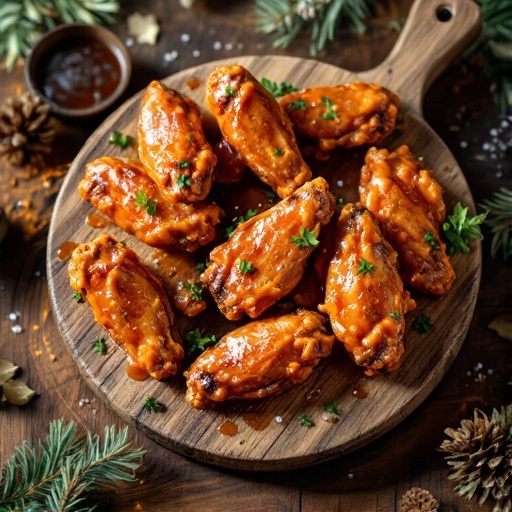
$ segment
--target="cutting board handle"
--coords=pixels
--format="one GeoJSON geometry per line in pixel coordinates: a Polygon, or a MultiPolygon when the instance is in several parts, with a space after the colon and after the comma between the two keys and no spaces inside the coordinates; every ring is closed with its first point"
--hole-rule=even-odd
{"type": "Polygon", "coordinates": [[[422,105],[425,92],[439,74],[477,38],[481,29],[481,10],[474,0],[416,0],[413,5],[397,41],[389,56],[377,68],[358,74],[363,81],[373,81],[383,86],[388,87],[399,95],[402,101],[422,114],[422,105]]]}

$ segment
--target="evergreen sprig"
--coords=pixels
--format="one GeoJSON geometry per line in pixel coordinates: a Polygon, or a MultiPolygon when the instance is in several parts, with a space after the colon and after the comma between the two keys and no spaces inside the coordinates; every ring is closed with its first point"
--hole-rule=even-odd
{"type": "Polygon", "coordinates": [[[505,261],[512,256],[512,191],[502,187],[499,192],[495,192],[492,199],[487,199],[482,202],[481,206],[487,213],[484,224],[490,227],[493,235],[491,243],[491,256],[495,258],[500,250],[505,261]]]}
{"type": "Polygon", "coordinates": [[[262,33],[267,34],[275,33],[273,47],[287,47],[294,38],[305,28],[310,28],[312,41],[309,52],[314,56],[325,47],[327,43],[333,40],[337,29],[342,27],[350,29],[360,33],[364,32],[366,27],[364,21],[370,14],[376,0],[257,0],[255,8],[256,22],[256,29],[262,33]]]}
{"type": "Polygon", "coordinates": [[[120,9],[119,0],[1,0],[0,5],[0,61],[5,61],[6,67],[9,71],[15,66],[17,62],[27,56],[33,46],[44,33],[61,23],[79,22],[91,24],[110,24],[117,21],[120,9]]]}
{"type": "Polygon", "coordinates": [[[114,427],[106,427],[103,440],[99,436],[88,433],[85,438],[79,437],[76,424],[72,421],[66,425],[63,418],[50,423],[48,437],[43,441],[39,440],[37,446],[27,441],[19,447],[15,448],[11,457],[3,466],[0,478],[0,511],[36,509],[80,512],[93,510],[94,506],[85,506],[87,494],[104,484],[114,484],[119,481],[135,481],[135,474],[146,451],[133,448],[127,441],[127,428],[117,433],[114,427]]]}

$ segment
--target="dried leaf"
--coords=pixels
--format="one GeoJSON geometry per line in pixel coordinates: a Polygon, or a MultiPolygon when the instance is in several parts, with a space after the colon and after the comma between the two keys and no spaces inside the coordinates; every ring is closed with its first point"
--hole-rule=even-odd
{"type": "Polygon", "coordinates": [[[143,15],[139,13],[134,13],[127,18],[128,31],[129,35],[135,37],[138,43],[144,44],[155,45],[159,34],[160,28],[156,16],[153,14],[143,15]]]}
{"type": "Polygon", "coordinates": [[[506,313],[499,316],[494,319],[489,323],[488,328],[496,331],[499,336],[505,339],[512,340],[512,315],[506,313]]]}
{"type": "Polygon", "coordinates": [[[24,405],[29,402],[31,398],[35,395],[35,391],[31,389],[27,386],[25,382],[19,379],[9,380],[3,384],[2,391],[6,398],[9,403],[15,405],[24,405]]]}
{"type": "Polygon", "coordinates": [[[0,360],[0,386],[3,386],[4,383],[12,379],[16,373],[18,369],[12,362],[5,360],[0,360]]]}

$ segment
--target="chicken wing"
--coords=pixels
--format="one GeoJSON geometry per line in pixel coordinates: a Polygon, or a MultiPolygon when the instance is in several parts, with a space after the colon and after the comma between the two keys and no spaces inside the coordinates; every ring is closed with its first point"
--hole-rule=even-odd
{"type": "Polygon", "coordinates": [[[328,334],[323,324],[325,320],[323,316],[317,313],[300,309],[296,314],[292,314],[251,322],[224,336],[215,347],[208,349],[200,355],[185,373],[187,388],[185,399],[193,406],[200,409],[211,407],[216,403],[228,400],[241,400],[261,398],[281,392],[286,389],[304,382],[322,358],[327,357],[331,352],[334,336],[328,334]]]}
{"type": "Polygon", "coordinates": [[[151,178],[157,182],[166,198],[172,202],[193,202],[204,199],[210,190],[212,182],[212,175],[216,162],[216,158],[209,143],[207,142],[202,129],[200,109],[195,102],[176,91],[166,87],[157,81],[152,81],[147,87],[142,102],[138,122],[138,145],[139,157],[151,178]]]}
{"type": "Polygon", "coordinates": [[[217,158],[217,164],[214,173],[214,181],[218,183],[231,184],[239,182],[242,178],[247,168],[246,164],[233,147],[222,137],[213,147],[213,150],[217,158]]]}
{"type": "Polygon", "coordinates": [[[223,136],[238,153],[247,165],[262,181],[272,187],[281,198],[286,197],[312,177],[311,171],[301,156],[290,121],[272,95],[242,66],[234,65],[224,65],[213,71],[207,83],[205,101],[208,108],[217,119],[223,136]]]}
{"type": "Polygon", "coordinates": [[[371,211],[377,219],[385,237],[398,253],[400,274],[405,283],[425,293],[439,296],[445,294],[450,288],[455,278],[455,274],[446,251],[446,245],[441,241],[439,229],[447,212],[443,200],[443,190],[430,171],[425,169],[424,164],[413,155],[407,146],[402,146],[390,154],[386,149],[370,148],[365,158],[365,164],[362,168],[359,190],[362,203],[371,211]]]}
{"type": "Polygon", "coordinates": [[[162,283],[173,306],[189,317],[195,316],[205,310],[206,306],[206,302],[202,299],[203,284],[200,279],[201,273],[197,266],[196,262],[190,254],[179,251],[170,252],[159,250],[152,254],[152,259],[156,265],[155,273],[162,283]]]}
{"type": "Polygon", "coordinates": [[[134,252],[105,233],[89,243],[81,244],[73,251],[68,267],[71,285],[90,305],[97,323],[107,329],[111,337],[126,353],[130,362],[135,364],[154,378],[160,380],[177,373],[184,355],[182,341],[176,328],[173,313],[161,284],[139,261],[134,252]]]}
{"type": "Polygon", "coordinates": [[[215,226],[219,223],[223,212],[217,205],[200,202],[191,204],[181,203],[171,203],[164,198],[155,182],[148,177],[140,162],[113,157],[101,157],[87,164],[84,177],[78,188],[81,197],[107,216],[119,227],[151,246],[169,249],[175,247],[188,251],[193,251],[211,241],[215,236],[215,226]]]}
{"type": "Polygon", "coordinates": [[[395,129],[399,100],[397,95],[377,85],[357,82],[347,84],[311,88],[289,94],[280,99],[280,104],[293,123],[294,130],[300,137],[315,141],[320,158],[322,153],[326,154],[338,147],[348,148],[368,144],[375,144],[383,139],[395,129]]]}
{"type": "Polygon", "coordinates": [[[214,249],[210,254],[210,264],[203,274],[202,279],[208,286],[222,313],[230,320],[240,320],[244,312],[252,318],[256,318],[266,309],[292,290],[300,280],[308,258],[317,244],[317,240],[321,227],[328,222],[334,212],[334,199],[325,180],[320,177],[305,184],[289,196],[268,210],[239,225],[228,241],[214,249]]]}
{"type": "Polygon", "coordinates": [[[372,214],[365,208],[358,204],[349,203],[344,207],[338,220],[336,237],[335,254],[329,266],[326,284],[325,303],[319,306],[319,310],[329,315],[334,334],[344,345],[347,351],[358,365],[365,367],[368,375],[396,369],[404,349],[403,340],[405,328],[404,314],[415,308],[415,302],[410,297],[409,292],[405,291],[397,270],[397,254],[383,236],[372,214]]]}

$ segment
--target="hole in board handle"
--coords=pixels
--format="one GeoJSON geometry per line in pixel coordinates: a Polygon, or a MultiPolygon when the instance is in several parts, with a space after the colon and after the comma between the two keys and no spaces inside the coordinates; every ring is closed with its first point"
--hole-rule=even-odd
{"type": "Polygon", "coordinates": [[[442,5],[436,8],[436,16],[439,21],[443,22],[447,22],[452,18],[453,14],[453,10],[452,6],[448,5],[442,5]]]}

